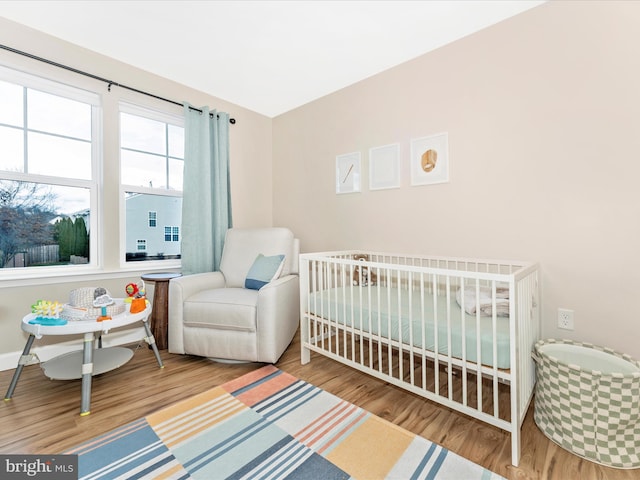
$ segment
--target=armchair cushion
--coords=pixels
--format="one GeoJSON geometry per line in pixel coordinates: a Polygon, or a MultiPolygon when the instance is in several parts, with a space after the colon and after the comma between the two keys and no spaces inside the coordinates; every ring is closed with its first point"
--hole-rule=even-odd
{"type": "Polygon", "coordinates": [[[185,300],[183,309],[185,318],[184,325],[188,327],[197,327],[252,332],[256,332],[256,312],[258,297],[258,291],[240,288],[218,288],[199,292],[185,300]]]}
{"type": "Polygon", "coordinates": [[[258,254],[247,275],[245,282],[245,288],[249,289],[258,290],[263,286],[279,277],[283,267],[285,255],[264,256],[263,254],[258,254]]]}

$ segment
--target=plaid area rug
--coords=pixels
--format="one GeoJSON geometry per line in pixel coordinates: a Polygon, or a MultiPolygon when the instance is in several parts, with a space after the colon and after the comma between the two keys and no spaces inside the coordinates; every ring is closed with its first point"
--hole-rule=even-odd
{"type": "Polygon", "coordinates": [[[311,479],[448,479],[497,479],[501,477],[423,438],[398,427],[319,388],[298,379],[272,366],[266,366],[230,382],[180,402],[94,439],[64,453],[79,455],[79,479],[145,478],[182,479],[311,479]]]}

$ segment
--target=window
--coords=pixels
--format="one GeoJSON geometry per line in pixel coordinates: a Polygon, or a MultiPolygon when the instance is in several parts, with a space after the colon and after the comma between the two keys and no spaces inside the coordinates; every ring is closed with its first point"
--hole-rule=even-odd
{"type": "Polygon", "coordinates": [[[137,242],[137,250],[140,251],[146,251],[146,240],[142,239],[138,239],[137,242]]]}
{"type": "Polygon", "coordinates": [[[179,227],[175,226],[171,227],[167,225],[164,229],[164,238],[165,242],[178,242],[180,241],[180,237],[179,232],[180,231],[179,227]]]}
{"type": "Polygon", "coordinates": [[[0,275],[9,270],[34,267],[43,268],[65,266],[72,268],[93,263],[97,255],[97,212],[98,184],[95,173],[98,165],[99,97],[92,93],[6,68],[0,66],[0,176],[0,275]]]}
{"type": "Polygon", "coordinates": [[[121,140],[120,151],[122,192],[125,204],[125,262],[138,261],[177,261],[180,257],[179,227],[172,226],[181,224],[182,204],[182,180],[184,159],[184,137],[183,118],[126,104],[120,104],[120,120],[121,140]],[[141,238],[146,238],[146,247],[142,253],[137,242],[141,238]],[[161,230],[157,228],[158,223],[171,226],[161,230]]]}

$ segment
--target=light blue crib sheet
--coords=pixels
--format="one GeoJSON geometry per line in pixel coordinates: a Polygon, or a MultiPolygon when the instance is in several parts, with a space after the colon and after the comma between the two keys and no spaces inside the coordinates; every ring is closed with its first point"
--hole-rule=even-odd
{"type": "MultiPolygon", "coordinates": [[[[477,363],[477,329],[476,316],[468,314],[461,309],[455,298],[455,291],[451,291],[449,302],[445,294],[436,296],[437,308],[434,309],[434,297],[432,293],[425,293],[422,299],[419,291],[412,291],[410,296],[409,290],[374,286],[369,287],[349,286],[314,292],[309,297],[309,313],[331,320],[341,326],[351,327],[399,342],[398,332],[402,331],[402,343],[435,352],[434,327],[437,318],[438,353],[448,354],[448,341],[447,306],[449,307],[451,346],[451,356],[462,359],[462,325],[464,316],[464,336],[466,340],[466,360],[477,363]]],[[[510,365],[509,317],[496,317],[497,368],[508,369],[510,365]]],[[[480,319],[480,357],[482,365],[493,366],[493,317],[483,315],[480,319]]]]}

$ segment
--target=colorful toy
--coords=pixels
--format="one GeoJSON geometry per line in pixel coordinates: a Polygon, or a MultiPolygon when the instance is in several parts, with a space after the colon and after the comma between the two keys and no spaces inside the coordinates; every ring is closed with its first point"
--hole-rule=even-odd
{"type": "Polygon", "coordinates": [[[56,301],[39,300],[31,306],[32,312],[36,317],[28,322],[31,324],[52,325],[65,325],[67,321],[59,318],[59,315],[64,305],[56,301]]]}
{"type": "Polygon", "coordinates": [[[125,290],[128,296],[125,300],[126,303],[131,303],[130,312],[133,313],[138,313],[142,311],[146,308],[146,290],[145,286],[144,281],[141,280],[138,284],[130,283],[126,285],[125,290]]]}
{"type": "Polygon", "coordinates": [[[125,290],[126,293],[129,298],[125,300],[128,300],[130,303],[133,297],[134,298],[139,291],[139,289],[137,285],[133,283],[130,283],[126,285],[125,290]]]}
{"type": "Polygon", "coordinates": [[[97,317],[96,321],[100,322],[106,320],[110,320],[113,318],[107,314],[107,306],[115,303],[115,300],[109,296],[108,292],[103,287],[99,287],[95,289],[94,294],[93,306],[97,308],[101,308],[101,315],[97,317]]]}
{"type": "Polygon", "coordinates": [[[146,290],[144,282],[142,280],[138,283],[130,283],[126,285],[125,290],[128,297],[125,300],[126,303],[131,303],[134,298],[141,298],[146,297],[146,290]]]}
{"type": "Polygon", "coordinates": [[[67,320],[62,319],[58,318],[53,318],[37,317],[27,322],[30,324],[37,324],[47,326],[61,326],[67,324],[67,320]]]}
{"type": "Polygon", "coordinates": [[[106,306],[102,306],[101,309],[101,315],[95,320],[99,322],[106,320],[110,320],[113,318],[112,317],[107,315],[107,310],[106,306]]]}
{"type": "Polygon", "coordinates": [[[58,316],[62,309],[63,305],[59,302],[55,301],[38,300],[35,304],[31,306],[33,313],[40,317],[52,318],[58,316]]]}

